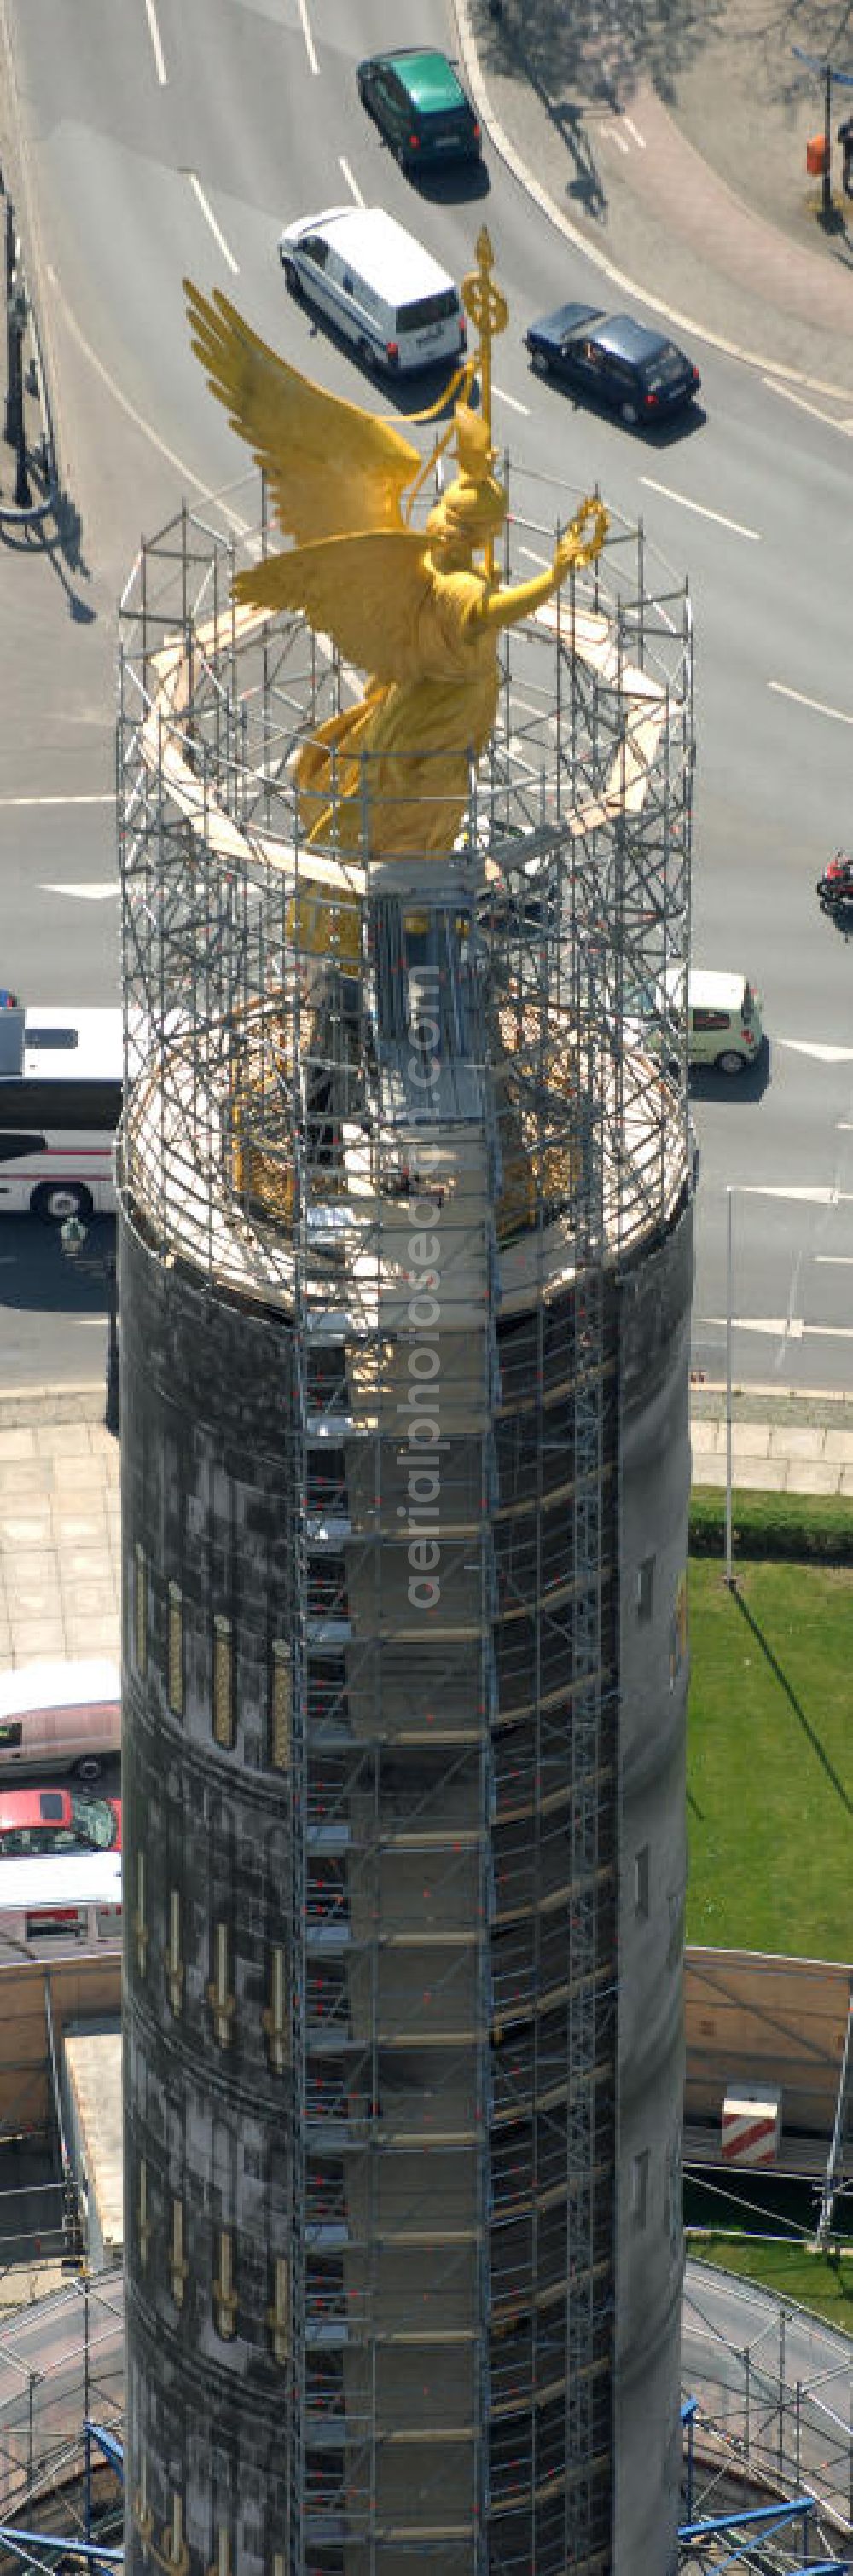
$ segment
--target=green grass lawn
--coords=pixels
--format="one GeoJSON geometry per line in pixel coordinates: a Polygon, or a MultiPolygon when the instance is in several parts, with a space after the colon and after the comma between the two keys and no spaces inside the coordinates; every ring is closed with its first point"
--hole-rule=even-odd
{"type": "Polygon", "coordinates": [[[726,2240],[687,2234],[687,2254],[756,2281],[783,2300],[790,2299],[823,2315],[833,2326],[853,2335],[853,2245],[848,2238],[838,2260],[823,2254],[811,2255],[798,2246],[726,2240]]]}
{"type": "Polygon", "coordinates": [[[688,1942],[846,1960],[853,1956],[853,1568],[761,1560],[742,1564],[735,1594],[726,1589],[719,1558],[690,1559],[691,1683],[688,1722],[688,1942]]]}

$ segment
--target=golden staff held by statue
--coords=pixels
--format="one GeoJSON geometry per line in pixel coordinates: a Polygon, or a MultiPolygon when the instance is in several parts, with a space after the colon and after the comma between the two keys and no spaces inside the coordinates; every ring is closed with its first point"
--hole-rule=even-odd
{"type": "Polygon", "coordinates": [[[506,493],[495,477],[491,432],[491,341],[507,320],[504,299],[491,281],[492,245],[484,228],[477,243],[478,267],[462,287],[467,310],[479,330],[479,355],[464,370],[469,387],[476,363],[481,375],[482,408],[460,400],[453,416],[457,473],[419,530],[404,523],[403,496],[425,477],[420,454],[394,426],[316,386],[274,354],[219,290],[208,300],[185,281],[193,347],[210,385],[265,474],[282,530],[296,544],[235,576],[237,600],[276,611],[302,611],[313,628],[331,636],[347,662],[370,674],[360,699],[325,723],[299,751],[295,768],[302,833],[309,842],[361,857],[444,856],[454,847],[468,805],[471,774],[495,723],[499,689],[498,638],[502,629],[527,618],[560,587],[569,571],[594,559],[604,542],[609,519],[600,500],[587,497],[557,544],[551,567],[525,583],[502,586],[494,571],[495,539],[506,518],[506,493]]]}

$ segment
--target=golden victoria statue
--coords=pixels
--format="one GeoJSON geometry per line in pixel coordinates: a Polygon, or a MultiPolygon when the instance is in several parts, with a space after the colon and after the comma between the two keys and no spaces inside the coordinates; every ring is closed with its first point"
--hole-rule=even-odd
{"type": "Polygon", "coordinates": [[[465,308],[478,325],[479,350],[462,365],[448,391],[462,390],[451,430],[438,439],[427,467],[411,443],[386,421],[320,389],[272,352],[220,291],[208,300],[185,280],[192,344],[214,391],[266,477],[282,530],[296,545],[237,575],[233,588],[240,602],[272,610],[303,611],[312,628],[332,637],[347,661],[370,674],[360,698],[322,726],[298,755],[295,772],[303,834],[309,841],[367,857],[442,856],[453,848],[469,800],[471,765],[483,751],[495,721],[499,683],[499,630],[527,618],[557,590],[571,568],[589,562],[601,549],[609,522],[601,501],[587,498],[557,545],[551,568],[526,583],[502,586],[494,571],[494,540],[506,517],[506,494],[494,476],[495,452],[491,443],[491,338],[506,322],[506,305],[491,281],[492,247],[484,228],[477,242],[478,269],[463,284],[465,308]],[[419,529],[409,526],[404,510],[454,435],[458,472],[419,529]],[[469,404],[475,368],[481,377],[482,409],[469,404]]]}

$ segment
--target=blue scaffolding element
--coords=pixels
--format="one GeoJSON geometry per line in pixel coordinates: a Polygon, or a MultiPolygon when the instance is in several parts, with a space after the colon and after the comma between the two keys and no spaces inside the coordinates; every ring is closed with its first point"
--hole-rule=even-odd
{"type": "MultiPolygon", "coordinates": [[[[756,2537],[773,2537],[786,2526],[801,2520],[803,2548],[808,2546],[810,2516],[815,2508],[815,2498],[806,2496],[779,2500],[771,2505],[737,2510],[713,2517],[693,2520],[695,2429],[698,2406],[697,2397],[690,2397],[682,2403],[680,2410],[681,2422],[687,2433],[687,2519],[679,2528],[678,2538],[681,2545],[730,2535],[736,2543],[733,2553],[720,2562],[716,2576],[722,2576],[725,2569],[743,2562],[744,2551],[750,2550],[756,2537]]],[[[853,2560],[846,2558],[803,2562],[797,2576],[851,2576],[853,2560]]]]}
{"type": "Polygon", "coordinates": [[[0,2525],[0,2543],[21,2554],[44,2551],[79,2557],[96,2566],[123,2566],[124,2548],[113,2549],[100,2544],[81,2541],[76,2535],[66,2533],[61,2535],[27,2531],[17,2526],[0,2525]]]}
{"type": "Polygon", "coordinates": [[[28,2531],[16,2526],[0,2524],[0,2542],[32,2562],[32,2552],[38,2565],[40,2552],[66,2554],[80,2559],[96,2568],[110,2569],[124,2566],[124,2546],[113,2548],[91,2539],[92,2513],[91,2483],[93,2443],[97,2445],[109,2467],[113,2470],[124,2488],[123,2441],[105,2427],[85,2418],[83,2427],[85,2454],[84,2483],[85,2540],[68,2533],[62,2535],[28,2531]]]}
{"type": "MultiPolygon", "coordinates": [[[[684,2524],[679,2528],[679,2540],[681,2544],[729,2535],[737,2542],[733,2552],[719,2563],[717,2576],[723,2576],[724,2570],[743,2562],[743,2555],[757,2537],[772,2538],[785,2527],[801,2519],[803,2526],[803,2546],[807,2546],[809,2519],[816,2506],[814,2498],[806,2496],[777,2502],[768,2506],[738,2510],[684,2524]]],[[[842,2560],[803,2561],[797,2576],[849,2576],[853,2562],[846,2558],[842,2560]]],[[[692,2421],[687,2410],[682,2408],[682,2416],[692,2431],[692,2421]]]]}

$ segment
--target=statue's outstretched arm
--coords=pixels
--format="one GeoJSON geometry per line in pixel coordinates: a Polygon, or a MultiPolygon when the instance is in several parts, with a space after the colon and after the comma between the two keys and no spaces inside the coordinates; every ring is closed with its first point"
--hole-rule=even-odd
{"type": "Polygon", "coordinates": [[[585,564],[596,557],[604,542],[609,522],[604,505],[597,499],[589,498],[584,502],[557,545],[552,566],[526,583],[508,586],[485,596],[479,614],[480,622],[491,628],[500,628],[517,623],[529,616],[557,590],[572,567],[585,564]]]}

